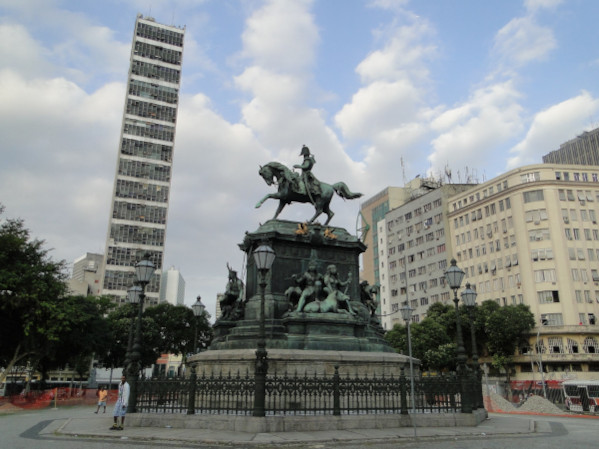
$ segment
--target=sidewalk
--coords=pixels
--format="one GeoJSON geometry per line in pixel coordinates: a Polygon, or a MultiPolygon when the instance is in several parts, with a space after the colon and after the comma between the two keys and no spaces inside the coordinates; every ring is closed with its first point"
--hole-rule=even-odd
{"type": "Polygon", "coordinates": [[[315,443],[351,441],[358,442],[404,439],[414,439],[416,431],[417,438],[439,438],[508,436],[529,435],[535,433],[550,433],[549,424],[535,421],[533,417],[490,414],[488,419],[476,427],[424,427],[415,429],[411,427],[384,429],[361,429],[326,431],[299,432],[252,433],[198,429],[185,429],[142,427],[127,427],[122,431],[109,430],[112,423],[112,416],[95,415],[91,412],[91,416],[81,416],[70,418],[60,426],[52,430],[55,434],[72,436],[123,439],[138,441],[155,441],[189,443],[204,443],[240,445],[267,444],[315,443]]]}

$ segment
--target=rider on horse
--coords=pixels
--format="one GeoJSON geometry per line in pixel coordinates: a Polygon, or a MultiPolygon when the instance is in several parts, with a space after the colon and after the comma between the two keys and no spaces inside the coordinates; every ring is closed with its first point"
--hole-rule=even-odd
{"type": "Polygon", "coordinates": [[[310,154],[310,149],[306,146],[304,144],[301,150],[300,155],[304,157],[302,164],[298,164],[294,165],[294,168],[298,168],[302,170],[302,174],[301,178],[303,182],[306,193],[312,196],[320,195],[322,193],[321,190],[319,181],[315,178],[311,171],[316,162],[314,156],[310,154]]]}

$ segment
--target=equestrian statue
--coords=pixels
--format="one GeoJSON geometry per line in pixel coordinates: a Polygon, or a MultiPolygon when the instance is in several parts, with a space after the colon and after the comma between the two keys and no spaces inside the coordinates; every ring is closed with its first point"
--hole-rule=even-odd
{"type": "Polygon", "coordinates": [[[268,199],[279,199],[279,205],[272,219],[276,219],[286,205],[292,202],[307,203],[312,203],[316,211],[314,215],[308,223],[313,223],[316,218],[323,213],[327,214],[326,226],[334,215],[329,206],[334,193],[345,199],[355,199],[361,197],[361,193],[352,193],[344,182],[339,182],[332,185],[317,180],[311,170],[315,164],[315,160],[308,147],[303,145],[300,155],[304,157],[302,164],[293,165],[294,167],[302,170],[301,174],[295,172],[284,165],[274,161],[260,167],[259,173],[268,185],[278,184],[278,192],[265,195],[254,207],[258,208],[268,199]]]}

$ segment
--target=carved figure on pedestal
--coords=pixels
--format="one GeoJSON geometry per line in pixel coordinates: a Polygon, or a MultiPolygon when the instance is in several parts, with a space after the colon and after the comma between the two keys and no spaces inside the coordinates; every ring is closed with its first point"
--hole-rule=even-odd
{"type": "Polygon", "coordinates": [[[380,288],[378,285],[369,285],[368,281],[362,281],[360,284],[360,288],[361,302],[366,306],[369,311],[371,316],[373,316],[376,314],[376,310],[378,306],[375,296],[379,292],[380,288]]]}
{"type": "Polygon", "coordinates": [[[298,278],[295,274],[292,277],[297,285],[288,289],[285,294],[289,293],[295,295],[299,293],[297,297],[297,305],[294,310],[297,312],[302,312],[306,304],[311,302],[317,300],[322,292],[323,277],[317,271],[316,263],[311,262],[308,267],[308,270],[298,278]]]}
{"type": "Polygon", "coordinates": [[[323,278],[323,290],[326,295],[325,299],[321,301],[315,301],[308,304],[303,308],[304,312],[310,313],[319,312],[323,313],[328,312],[336,313],[340,312],[347,313],[354,315],[356,314],[351,305],[349,296],[345,293],[347,290],[347,286],[352,282],[352,276],[350,271],[346,280],[342,282],[338,277],[336,265],[329,265],[323,278]],[[344,291],[341,291],[341,287],[345,287],[344,291]]]}
{"type": "Polygon", "coordinates": [[[245,302],[243,298],[244,288],[243,282],[239,278],[236,271],[234,271],[227,263],[227,267],[229,272],[228,282],[223,297],[220,301],[220,305],[222,314],[220,320],[226,320],[233,321],[241,319],[244,316],[245,302]]]}

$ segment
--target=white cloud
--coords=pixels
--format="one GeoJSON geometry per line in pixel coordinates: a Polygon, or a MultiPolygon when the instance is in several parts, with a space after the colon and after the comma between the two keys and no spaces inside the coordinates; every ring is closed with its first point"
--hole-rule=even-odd
{"type": "Polygon", "coordinates": [[[3,141],[0,151],[3,162],[0,167],[0,192],[11,192],[1,200],[7,206],[7,216],[21,216],[35,235],[50,242],[51,247],[61,248],[59,257],[74,256],[79,252],[103,250],[115,157],[121,113],[114,113],[122,108],[123,86],[110,84],[90,95],[71,82],[61,78],[28,80],[9,70],[0,71],[0,119],[3,141]]]}
{"type": "Polygon", "coordinates": [[[369,54],[358,66],[356,70],[364,83],[380,80],[394,80],[408,78],[421,83],[429,77],[429,71],[425,64],[426,60],[435,56],[436,48],[433,44],[423,42],[425,38],[433,35],[433,31],[426,21],[419,20],[414,24],[393,29],[392,34],[384,47],[369,54]]]}
{"type": "Polygon", "coordinates": [[[242,35],[244,45],[243,56],[252,59],[254,63],[267,69],[282,72],[295,72],[302,71],[313,64],[315,55],[314,50],[318,39],[318,32],[308,8],[312,5],[312,0],[300,0],[286,1],[268,0],[264,6],[252,14],[246,22],[246,29],[242,35]]]}
{"type": "Polygon", "coordinates": [[[533,119],[525,138],[509,151],[515,155],[508,160],[507,168],[511,169],[524,165],[542,162],[542,156],[558,148],[559,144],[571,139],[583,130],[592,128],[589,123],[589,118],[599,113],[599,99],[594,97],[589,93],[583,91],[580,95],[571,98],[537,113],[533,119]]]}
{"type": "Polygon", "coordinates": [[[485,166],[493,148],[515,136],[522,130],[522,108],[518,102],[520,96],[510,81],[479,89],[475,92],[468,102],[444,113],[434,120],[432,126],[442,133],[432,141],[433,153],[428,157],[432,170],[436,172],[440,171],[450,162],[452,167],[472,166],[485,166]]]}
{"type": "Polygon", "coordinates": [[[51,65],[47,62],[47,51],[30,35],[25,27],[20,24],[0,24],[0,69],[5,68],[10,68],[28,77],[38,76],[43,73],[47,73],[53,69],[51,65]]]}
{"type": "Polygon", "coordinates": [[[370,0],[370,6],[376,7],[387,10],[398,11],[402,11],[405,6],[409,3],[409,0],[370,0]]]}
{"type": "Polygon", "coordinates": [[[408,81],[400,80],[393,82],[375,82],[359,90],[353,97],[351,103],[345,105],[335,117],[335,121],[347,139],[367,139],[387,130],[400,126],[404,123],[412,120],[421,104],[418,91],[408,81]]]}
{"type": "Polygon", "coordinates": [[[529,16],[513,19],[497,33],[495,39],[494,50],[502,60],[509,64],[519,66],[530,62],[544,59],[550,51],[556,48],[556,41],[553,32],[550,28],[539,26],[533,17],[529,16]]]}
{"type": "Polygon", "coordinates": [[[528,11],[532,12],[536,12],[537,10],[544,9],[554,9],[558,6],[563,3],[563,0],[525,0],[524,4],[528,11]]]}

